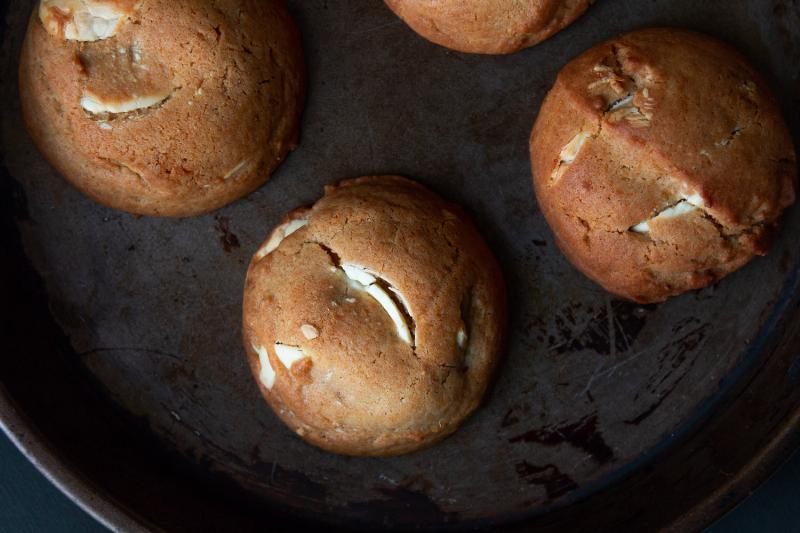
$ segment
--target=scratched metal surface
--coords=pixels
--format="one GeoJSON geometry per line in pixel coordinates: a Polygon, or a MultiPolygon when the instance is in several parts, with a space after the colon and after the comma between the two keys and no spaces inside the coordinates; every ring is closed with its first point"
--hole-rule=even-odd
{"type": "Polygon", "coordinates": [[[21,123],[15,73],[17,54],[32,1],[10,4],[2,60],[2,141],[5,168],[23,187],[28,211],[17,221],[27,256],[45,282],[50,308],[80,361],[107,395],[128,412],[145,420],[162,444],[242,486],[255,497],[319,516],[393,523],[488,520],[499,521],[565,504],[599,490],[680,436],[732,384],[725,378],[747,359],[749,346],[758,340],[798,261],[800,213],[791,209],[773,251],[713,287],[654,306],[637,306],[611,297],[572,268],[556,248],[533,198],[526,143],[542,97],[567,59],[621,31],[652,25],[672,25],[702,30],[733,43],[761,68],[774,88],[796,136],[800,122],[797,111],[800,28],[797,2],[660,0],[647,2],[600,0],[579,22],[537,47],[508,57],[469,56],[448,51],[419,39],[379,2],[298,0],[288,2],[301,27],[310,71],[310,89],[300,145],[263,189],[213,215],[185,220],[139,219],[95,205],[65,184],[38,154],[21,123]],[[487,404],[454,435],[432,449],[399,458],[344,458],[311,448],[285,429],[260,398],[245,361],[240,340],[240,295],[249,256],[286,211],[320,197],[324,183],[351,176],[392,172],[415,177],[470,211],[503,265],[511,294],[509,352],[487,404]]]}

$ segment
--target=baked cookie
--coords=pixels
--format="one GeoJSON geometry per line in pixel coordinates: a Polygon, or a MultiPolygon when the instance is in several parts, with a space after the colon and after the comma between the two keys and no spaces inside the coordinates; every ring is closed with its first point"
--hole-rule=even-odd
{"type": "Polygon", "coordinates": [[[287,425],[308,442],[334,452],[352,455],[391,455],[409,452],[429,445],[452,433],[481,402],[499,358],[505,323],[505,288],[498,265],[472,224],[460,210],[413,181],[397,176],[376,176],[348,180],[326,188],[325,196],[311,208],[295,210],[270,235],[251,261],[244,290],[243,335],[249,361],[264,398],[287,425]]]}
{"type": "Polygon", "coordinates": [[[795,201],[796,160],[792,141],[768,86],[737,52],[707,36],[677,29],[647,29],[622,35],[587,51],[564,67],[542,106],[530,140],[534,185],[539,204],[563,252],[579,269],[610,291],[637,302],[653,302],[715,282],[768,250],[782,210],[795,201]]]}
{"type": "Polygon", "coordinates": [[[509,54],[541,42],[570,24],[582,14],[594,0],[385,0],[386,4],[415,31],[432,42],[462,52],[486,54],[509,54]]]}
{"type": "Polygon", "coordinates": [[[75,188],[104,205],[138,214],[183,217],[211,211],[237,199],[261,186],[297,142],[299,120],[305,93],[305,70],[298,32],[281,0],[41,0],[31,18],[22,50],[19,76],[23,115],[33,139],[47,159],[75,188]]]}

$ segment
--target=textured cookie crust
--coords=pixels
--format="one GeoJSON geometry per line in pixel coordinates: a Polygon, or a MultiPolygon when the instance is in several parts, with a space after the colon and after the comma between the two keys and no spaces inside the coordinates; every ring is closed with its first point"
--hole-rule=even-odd
{"type": "Polygon", "coordinates": [[[582,14],[594,0],[385,0],[386,4],[416,32],[432,42],[461,52],[487,54],[508,54],[541,42],[570,24],[582,14]]]}
{"type": "Polygon", "coordinates": [[[796,158],[791,138],[767,85],[740,55],[722,43],[701,34],[673,29],[648,29],[625,34],[589,50],[564,67],[543,104],[530,139],[534,185],[539,204],[554,233],[559,246],[574,265],[611,292],[639,302],[653,302],[713,283],[768,250],[782,211],[795,200],[796,158]]]}
{"type": "Polygon", "coordinates": [[[88,196],[105,205],[138,214],[161,216],[190,216],[214,210],[260,187],[297,142],[299,120],[305,93],[305,72],[299,35],[281,0],[139,0],[44,0],[32,14],[20,61],[20,87],[23,115],[33,139],[47,159],[71,183],[88,196]]]}
{"type": "Polygon", "coordinates": [[[243,335],[248,358],[262,393],[277,415],[304,440],[333,452],[352,455],[395,455],[423,448],[451,434],[481,402],[500,355],[506,315],[505,288],[498,265],[472,224],[457,207],[447,203],[419,184],[398,176],[361,177],[326,187],[325,196],[311,208],[293,211],[252,258],[244,290],[243,335]]]}

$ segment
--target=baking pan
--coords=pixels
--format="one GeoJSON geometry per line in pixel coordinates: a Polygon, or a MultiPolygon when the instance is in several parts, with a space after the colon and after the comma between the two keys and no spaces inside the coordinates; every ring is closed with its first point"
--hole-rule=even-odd
{"type": "Polygon", "coordinates": [[[578,22],[537,47],[509,56],[489,57],[454,53],[421,40],[376,0],[296,0],[288,3],[302,30],[311,78],[300,147],[260,191],[211,215],[183,220],[138,218],[98,206],[71,189],[37,153],[21,122],[16,77],[17,56],[33,1],[6,2],[2,39],[2,187],[0,217],[3,355],[0,359],[0,418],[15,442],[56,484],[107,525],[121,530],[216,531],[279,530],[327,522],[329,528],[568,530],[641,530],[659,527],[701,528],[730,508],[758,484],[800,442],[800,210],[790,209],[773,251],[714,286],[657,305],[639,306],[612,297],[572,268],[557,249],[533,198],[526,144],[542,98],[565,62],[589,47],[620,32],[647,26],[674,26],[701,30],[731,43],[758,65],[774,88],[795,137],[800,133],[800,4],[794,1],[599,0],[578,22]],[[329,454],[304,444],[270,413],[250,376],[240,342],[240,298],[248,257],[287,210],[315,201],[328,181],[372,173],[399,173],[414,177],[469,210],[502,263],[511,293],[509,351],[488,401],[456,434],[428,450],[397,458],[350,458],[329,454]]]}

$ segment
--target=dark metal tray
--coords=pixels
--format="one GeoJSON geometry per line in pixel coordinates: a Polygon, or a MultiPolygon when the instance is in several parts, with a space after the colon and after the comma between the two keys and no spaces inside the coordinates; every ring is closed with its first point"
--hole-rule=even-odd
{"type": "Polygon", "coordinates": [[[797,140],[800,129],[800,7],[796,1],[600,0],[580,21],[537,47],[506,57],[465,56],[426,43],[375,0],[297,0],[289,2],[303,33],[311,78],[300,147],[262,190],[212,215],[184,220],[139,219],[95,205],[65,184],[37,153],[20,120],[15,64],[32,1],[6,2],[2,41],[2,165],[0,221],[3,355],[0,359],[0,419],[22,450],[71,496],[112,528],[180,531],[281,529],[299,521],[324,521],[341,527],[456,528],[487,526],[542,530],[642,530],[655,527],[700,528],[744,497],[800,440],[800,209],[790,209],[774,250],[713,287],[652,306],[639,306],[612,298],[573,269],[555,247],[533,197],[526,142],[542,98],[566,60],[619,31],[665,24],[702,30],[732,43],[762,69],[774,88],[797,140]],[[470,211],[503,265],[512,297],[508,356],[486,405],[453,436],[429,450],[398,458],[346,458],[309,447],[283,427],[260,399],[240,343],[240,297],[247,260],[268,231],[290,209],[317,199],[325,182],[371,173],[400,173],[415,177],[470,211]]]}

